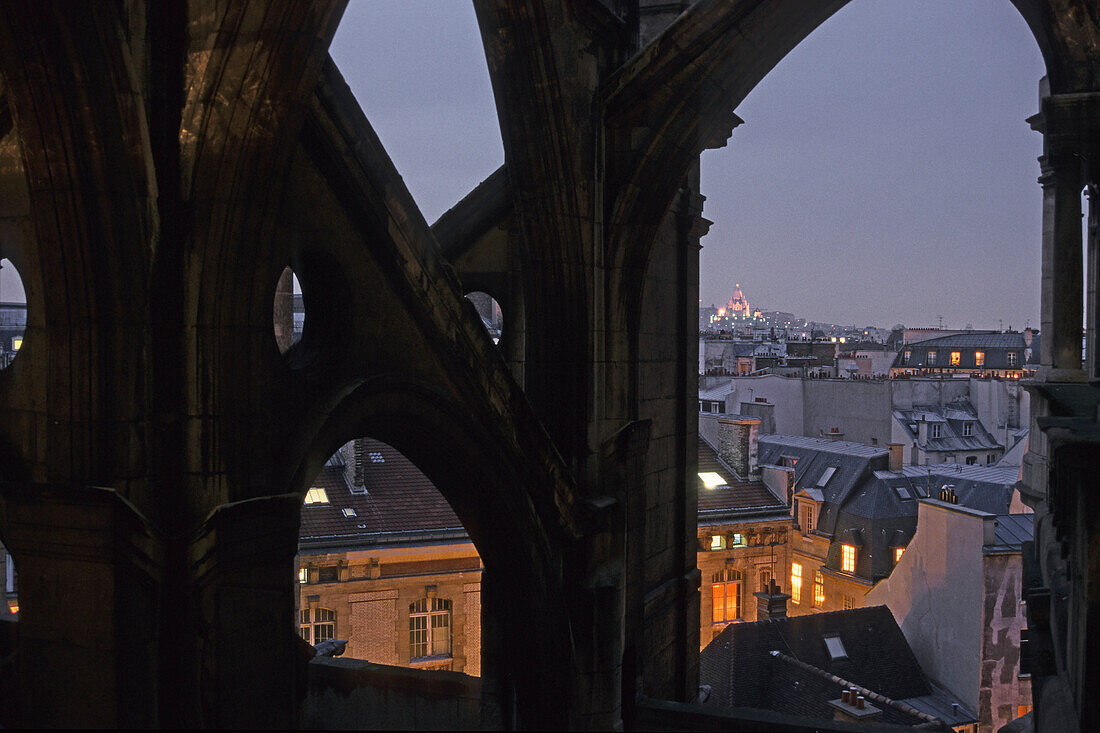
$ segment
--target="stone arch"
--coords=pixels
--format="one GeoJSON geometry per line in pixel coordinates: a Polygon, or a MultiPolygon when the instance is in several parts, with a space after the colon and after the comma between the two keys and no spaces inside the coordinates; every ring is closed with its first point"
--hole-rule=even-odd
{"type": "Polygon", "coordinates": [[[367,380],[337,405],[315,436],[292,482],[296,495],[303,496],[327,457],[352,437],[366,435],[391,445],[417,465],[452,506],[482,558],[485,567],[483,585],[483,676],[497,684],[504,699],[514,690],[517,710],[534,727],[567,726],[569,705],[561,699],[550,699],[545,690],[570,690],[567,672],[575,666],[561,567],[562,527],[546,520],[523,487],[532,485],[529,468],[509,462],[497,436],[457,401],[425,381],[403,375],[388,375],[367,380]],[[525,663],[538,658],[540,664],[525,663]]]}

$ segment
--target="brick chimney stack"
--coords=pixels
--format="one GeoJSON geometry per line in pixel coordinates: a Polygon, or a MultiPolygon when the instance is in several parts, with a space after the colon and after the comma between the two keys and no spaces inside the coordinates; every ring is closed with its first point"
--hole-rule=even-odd
{"type": "Polygon", "coordinates": [[[365,468],[367,461],[365,439],[353,439],[340,448],[345,462],[344,474],[348,485],[352,487],[360,487],[365,485],[365,468]]]}
{"type": "Polygon", "coordinates": [[[758,455],[758,441],[761,418],[747,415],[727,414],[718,417],[718,452],[720,456],[738,476],[742,480],[759,479],[758,455]]]}
{"type": "Polygon", "coordinates": [[[887,446],[889,450],[889,471],[901,471],[903,466],[903,451],[904,445],[900,443],[888,443],[887,446]]]}
{"type": "Polygon", "coordinates": [[[790,594],[782,593],[774,579],[770,579],[766,591],[753,593],[757,599],[757,620],[762,620],[787,617],[787,600],[791,598],[790,594]]]}

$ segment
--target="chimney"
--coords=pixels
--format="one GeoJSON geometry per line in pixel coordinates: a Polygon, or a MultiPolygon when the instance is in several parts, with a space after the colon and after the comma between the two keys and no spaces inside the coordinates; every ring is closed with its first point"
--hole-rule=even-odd
{"type": "Polygon", "coordinates": [[[1034,336],[1034,331],[1030,327],[1024,329],[1023,335],[1025,348],[1031,348],[1034,336]]]}
{"type": "Polygon", "coordinates": [[[827,701],[834,710],[834,720],[849,722],[864,722],[880,720],[882,716],[882,710],[866,702],[865,697],[855,688],[843,690],[841,698],[827,701]]]}
{"type": "Polygon", "coordinates": [[[839,427],[832,427],[828,430],[821,430],[822,437],[827,439],[839,441],[843,439],[844,434],[839,427]]]}
{"type": "Polygon", "coordinates": [[[753,593],[757,600],[757,621],[787,617],[787,601],[791,596],[781,591],[773,579],[769,579],[767,591],[753,593]]]}
{"type": "Polygon", "coordinates": [[[759,478],[758,456],[758,441],[761,418],[744,415],[723,415],[718,417],[718,453],[740,479],[747,480],[759,478]]]}
{"type": "Polygon", "coordinates": [[[927,446],[928,442],[928,435],[929,431],[928,427],[928,423],[925,418],[925,415],[921,414],[917,421],[918,431],[918,443],[922,446],[927,446]]]}
{"type": "Polygon", "coordinates": [[[349,487],[361,487],[365,485],[365,468],[367,461],[365,440],[360,438],[347,442],[340,450],[345,462],[344,474],[349,487]]]}
{"type": "Polygon", "coordinates": [[[903,466],[903,444],[899,443],[888,443],[887,445],[889,452],[889,471],[901,471],[903,466]]]}

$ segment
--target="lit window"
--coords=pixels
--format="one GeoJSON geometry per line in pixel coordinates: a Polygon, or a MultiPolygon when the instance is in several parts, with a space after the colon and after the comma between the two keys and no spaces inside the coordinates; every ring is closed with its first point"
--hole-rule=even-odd
{"type": "Polygon", "coordinates": [[[335,638],[335,612],[329,609],[317,608],[312,613],[311,620],[311,609],[303,609],[300,613],[300,634],[305,641],[313,645],[335,638]]]}
{"type": "Polygon", "coordinates": [[[723,535],[712,535],[710,539],[710,550],[714,551],[726,549],[726,537],[723,535]]]}
{"type": "Polygon", "coordinates": [[[306,505],[317,504],[325,504],[329,503],[326,490],[322,488],[310,488],[307,493],[304,502],[306,505]]]}
{"type": "Polygon", "coordinates": [[[984,366],[985,360],[985,355],[983,351],[975,351],[975,362],[976,366],[980,367],[984,366]]]}
{"type": "Polygon", "coordinates": [[[847,658],[847,654],[841,639],[837,634],[823,637],[831,661],[847,658]]]}
{"type": "Polygon", "coordinates": [[[900,561],[905,549],[904,547],[894,548],[894,560],[895,564],[900,561]]]}
{"type": "Polygon", "coordinates": [[[20,335],[12,338],[12,351],[15,352],[20,350],[23,339],[20,335]]]}
{"type": "Polygon", "coordinates": [[[854,574],[855,570],[856,558],[855,547],[851,545],[842,544],[841,549],[842,549],[841,566],[842,571],[854,574]]]}
{"type": "Polygon", "coordinates": [[[938,423],[930,425],[930,438],[942,438],[942,425],[938,423]]]}
{"type": "Polygon", "coordinates": [[[721,475],[715,472],[700,472],[698,475],[703,482],[705,487],[711,489],[727,484],[721,475]]]}
{"type": "Polygon", "coordinates": [[[445,656],[451,654],[451,616],[452,604],[450,600],[435,598],[423,598],[410,605],[409,627],[410,637],[410,659],[434,656],[445,656]]]}
{"type": "Polygon", "coordinates": [[[823,574],[819,571],[815,571],[814,575],[813,592],[813,605],[816,607],[822,607],[825,601],[825,596],[823,574]]]}
{"type": "Polygon", "coordinates": [[[903,352],[902,363],[903,365],[907,365],[910,363],[912,351],[910,350],[906,350],[903,352]]]}
{"type": "Polygon", "coordinates": [[[802,580],[802,568],[801,563],[791,563],[791,594],[792,602],[800,605],[802,580]]]}
{"type": "Polygon", "coordinates": [[[712,587],[712,623],[722,623],[739,620],[741,616],[742,574],[740,570],[729,569],[714,573],[712,587]]]}
{"type": "Polygon", "coordinates": [[[835,466],[828,466],[817,481],[817,487],[822,488],[826,486],[837,470],[835,466]]]}
{"type": "Polygon", "coordinates": [[[961,363],[961,352],[957,351],[951,351],[950,354],[950,366],[959,366],[961,363]]]}
{"type": "Polygon", "coordinates": [[[298,582],[301,584],[306,584],[308,581],[308,569],[303,567],[298,569],[298,582]]]}
{"type": "Polygon", "coordinates": [[[927,353],[927,364],[931,366],[936,364],[937,360],[937,352],[930,349],[927,353]]]}
{"type": "Polygon", "coordinates": [[[800,502],[802,526],[802,532],[810,532],[814,526],[813,522],[814,518],[814,505],[810,502],[802,501],[804,502],[800,502]]]}
{"type": "Polygon", "coordinates": [[[972,422],[965,422],[963,428],[963,435],[967,437],[973,436],[974,432],[974,426],[972,422]]]}
{"type": "Polygon", "coordinates": [[[341,510],[343,515],[346,518],[356,517],[357,515],[355,509],[351,508],[345,508],[341,510]]]}
{"type": "Polygon", "coordinates": [[[1008,367],[1016,367],[1018,363],[1018,357],[1016,352],[1011,351],[1006,353],[1006,361],[1008,367]]]}
{"type": "Polygon", "coordinates": [[[745,546],[746,544],[745,539],[743,534],[736,533],[732,536],[731,543],[730,541],[731,546],[745,546]]]}

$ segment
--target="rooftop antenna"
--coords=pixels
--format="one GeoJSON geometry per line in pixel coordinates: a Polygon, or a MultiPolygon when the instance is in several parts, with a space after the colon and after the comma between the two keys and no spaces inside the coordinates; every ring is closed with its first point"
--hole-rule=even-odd
{"type": "Polygon", "coordinates": [[[941,314],[937,316],[939,325],[939,329],[942,330],[943,328],[943,318],[942,314],[941,314]]]}
{"type": "Polygon", "coordinates": [[[1003,332],[1003,319],[999,319],[999,331],[1003,332]]]}

